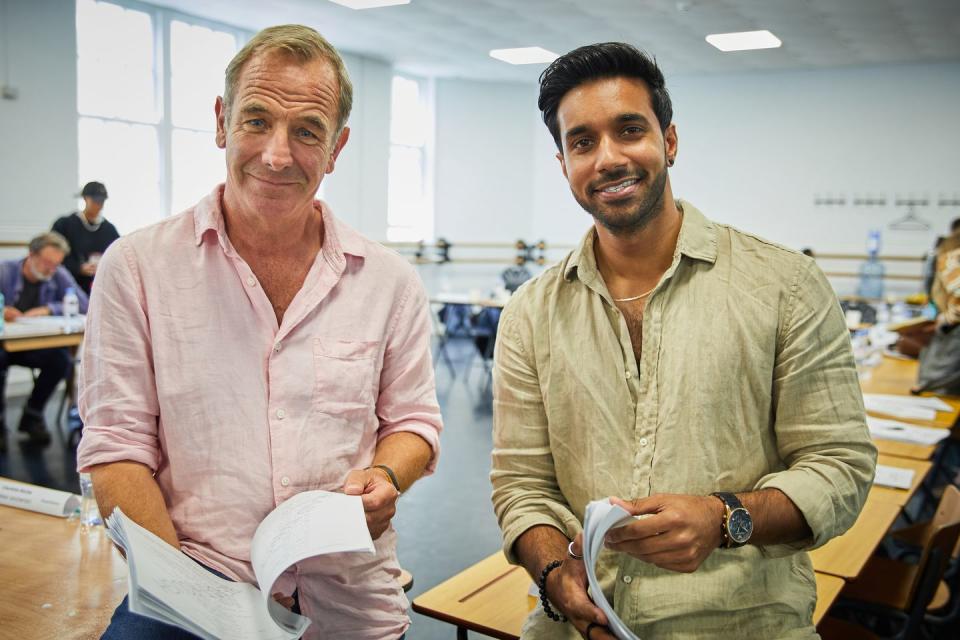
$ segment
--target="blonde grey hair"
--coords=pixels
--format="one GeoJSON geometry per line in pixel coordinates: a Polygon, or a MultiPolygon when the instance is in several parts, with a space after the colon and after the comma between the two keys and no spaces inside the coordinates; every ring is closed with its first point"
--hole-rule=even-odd
{"type": "Polygon", "coordinates": [[[69,244],[65,237],[59,233],[53,231],[49,231],[41,234],[33,238],[29,244],[29,251],[32,255],[38,253],[47,247],[54,247],[62,252],[66,255],[70,253],[71,249],[69,244]]]}
{"type": "Polygon", "coordinates": [[[352,106],[352,98],[353,88],[345,64],[336,49],[314,29],[301,25],[289,24],[265,28],[256,34],[234,57],[228,65],[225,72],[224,107],[228,119],[242,69],[251,58],[258,54],[279,51],[295,57],[301,64],[316,60],[325,60],[333,66],[338,82],[338,121],[335,136],[342,130],[348,119],[352,106]]]}

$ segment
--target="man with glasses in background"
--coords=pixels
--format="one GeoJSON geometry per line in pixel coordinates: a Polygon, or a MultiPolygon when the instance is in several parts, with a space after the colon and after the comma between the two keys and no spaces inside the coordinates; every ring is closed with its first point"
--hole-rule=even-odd
{"type": "MultiPolygon", "coordinates": [[[[4,299],[4,321],[8,323],[24,318],[63,314],[63,296],[72,287],[77,294],[81,314],[87,310],[87,297],[67,270],[61,265],[70,250],[68,242],[59,233],[47,232],[30,241],[28,257],[0,262],[0,291],[4,299]]],[[[44,446],[50,443],[50,434],[44,419],[44,410],[47,402],[59,383],[68,373],[71,361],[70,352],[65,348],[38,349],[9,353],[0,347],[0,453],[6,448],[5,407],[5,386],[8,367],[12,364],[40,370],[19,422],[19,431],[27,433],[31,444],[44,446]]]]}

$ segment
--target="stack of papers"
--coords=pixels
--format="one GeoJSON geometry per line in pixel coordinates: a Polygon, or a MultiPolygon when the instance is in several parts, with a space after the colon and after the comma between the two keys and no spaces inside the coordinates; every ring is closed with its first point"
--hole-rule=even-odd
{"type": "Polygon", "coordinates": [[[292,565],[307,558],[329,553],[359,551],[374,553],[374,547],[367,528],[360,497],[320,491],[299,493],[280,505],[259,524],[251,544],[251,561],[259,584],[267,588],[259,591],[254,585],[220,578],[130,519],[117,507],[107,521],[107,531],[112,540],[126,552],[129,576],[129,611],[178,626],[204,639],[259,640],[290,640],[301,637],[311,622],[308,618],[293,613],[275,601],[271,595],[276,579],[292,565]]]}
{"type": "Polygon", "coordinates": [[[583,537],[583,554],[591,596],[595,604],[606,614],[609,629],[620,640],[640,640],[622,621],[606,599],[596,576],[596,562],[600,554],[606,534],[611,529],[634,522],[635,518],[622,508],[612,504],[607,500],[591,501],[586,508],[583,537]]]}
{"type": "Polygon", "coordinates": [[[874,485],[879,486],[901,489],[908,489],[911,487],[915,474],[914,470],[884,465],[877,465],[875,474],[874,485]]]}
{"type": "Polygon", "coordinates": [[[933,397],[906,396],[883,394],[864,394],[863,398],[866,410],[907,419],[934,420],[937,412],[951,412],[952,407],[939,398],[933,397]]]}
{"type": "Polygon", "coordinates": [[[80,507],[81,497],[71,493],[6,479],[0,477],[0,505],[4,505],[60,517],[67,517],[71,515],[80,507]]]}
{"type": "Polygon", "coordinates": [[[887,420],[867,415],[867,424],[872,438],[891,440],[910,444],[927,445],[935,445],[950,435],[949,429],[923,427],[892,420],[887,420]]]}

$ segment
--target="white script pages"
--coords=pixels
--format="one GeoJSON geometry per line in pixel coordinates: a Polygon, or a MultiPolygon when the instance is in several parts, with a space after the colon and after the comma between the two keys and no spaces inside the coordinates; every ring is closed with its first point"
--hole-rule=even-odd
{"type": "Polygon", "coordinates": [[[596,575],[596,562],[600,554],[606,534],[611,529],[634,522],[635,518],[622,508],[611,504],[608,499],[591,501],[586,507],[583,536],[583,554],[591,596],[595,603],[606,615],[609,629],[620,640],[641,640],[619,618],[604,595],[596,575]]]}
{"type": "Polygon", "coordinates": [[[220,578],[133,521],[117,507],[107,521],[108,535],[127,555],[130,611],[175,625],[205,639],[284,640],[299,638],[310,624],[309,619],[288,610],[273,600],[272,587],[279,576],[291,566],[310,557],[339,552],[374,552],[360,497],[316,490],[300,493],[281,504],[260,523],[251,542],[251,562],[262,592],[253,585],[220,578]]]}

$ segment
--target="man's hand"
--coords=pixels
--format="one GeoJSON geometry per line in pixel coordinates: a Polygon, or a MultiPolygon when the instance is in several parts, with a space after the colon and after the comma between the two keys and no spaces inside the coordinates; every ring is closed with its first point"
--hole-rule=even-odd
{"type": "Polygon", "coordinates": [[[633,515],[649,515],[635,522],[612,530],[606,535],[606,546],[613,550],[623,552],[664,569],[681,572],[694,572],[722,542],[721,526],[724,514],[723,504],[717,497],[659,494],[627,502],[617,498],[610,498],[611,503],[622,507],[633,515]]]}
{"type": "Polygon", "coordinates": [[[27,317],[32,317],[47,316],[51,315],[51,311],[49,307],[41,306],[42,307],[37,307],[27,310],[23,315],[27,317]]]}
{"type": "MultiPolygon", "coordinates": [[[[606,627],[607,620],[604,614],[592,601],[587,592],[588,583],[584,561],[566,557],[561,566],[553,570],[548,574],[545,586],[548,600],[555,609],[564,614],[584,638],[591,640],[616,640],[606,627]],[[593,626],[588,637],[586,629],[592,622],[593,626]]],[[[577,556],[582,555],[582,534],[578,534],[573,543],[573,551],[577,556]]]]}
{"type": "Polygon", "coordinates": [[[80,270],[81,274],[92,278],[95,274],[97,269],[97,263],[88,262],[81,265],[80,270]]]}
{"type": "Polygon", "coordinates": [[[281,592],[276,592],[272,594],[275,601],[288,610],[292,610],[295,603],[295,600],[292,595],[288,597],[281,592]]]}
{"type": "Polygon", "coordinates": [[[4,306],[4,320],[7,322],[11,322],[22,316],[23,314],[20,310],[14,307],[8,306],[4,306]]]}
{"type": "Polygon", "coordinates": [[[389,526],[392,518],[396,512],[396,502],[400,494],[393,485],[383,471],[374,468],[365,470],[355,469],[349,472],[344,484],[344,494],[349,495],[361,495],[367,523],[371,536],[374,540],[378,539],[389,526]]]}

